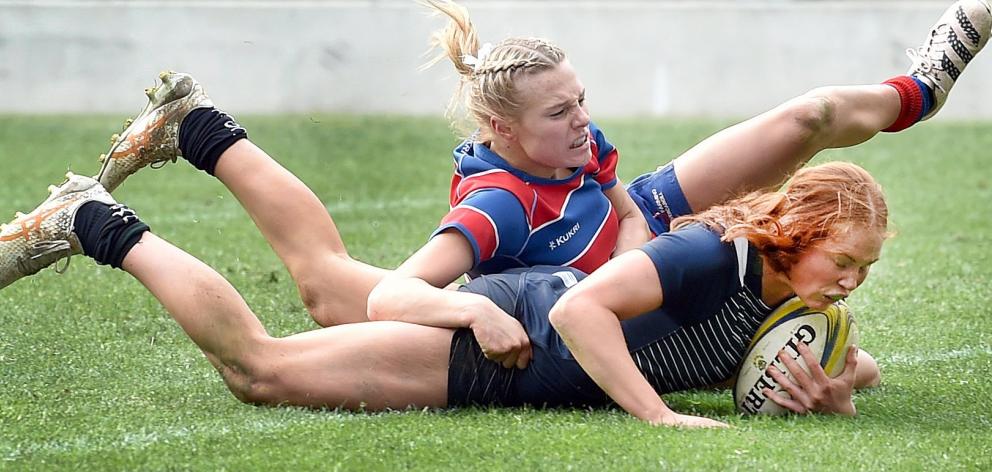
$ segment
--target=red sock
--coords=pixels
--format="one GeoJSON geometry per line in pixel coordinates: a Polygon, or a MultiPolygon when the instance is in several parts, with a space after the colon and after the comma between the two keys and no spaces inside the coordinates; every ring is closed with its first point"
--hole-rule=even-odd
{"type": "Polygon", "coordinates": [[[888,80],[882,83],[891,86],[896,89],[899,94],[901,105],[900,113],[894,123],[881,131],[888,132],[895,132],[903,130],[918,122],[924,106],[924,98],[919,87],[911,77],[903,75],[888,80]]]}

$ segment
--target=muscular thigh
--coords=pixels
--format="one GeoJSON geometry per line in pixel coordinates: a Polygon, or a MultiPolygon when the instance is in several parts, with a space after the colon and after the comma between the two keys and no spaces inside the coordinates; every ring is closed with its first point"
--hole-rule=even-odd
{"type": "Polygon", "coordinates": [[[674,161],[675,172],[687,200],[694,211],[699,212],[739,194],[779,185],[814,154],[817,148],[809,142],[807,127],[796,121],[793,110],[795,106],[791,101],[774,109],[716,133],[687,151],[674,161]]]}
{"type": "Polygon", "coordinates": [[[303,403],[354,409],[382,410],[387,408],[402,409],[409,407],[447,407],[447,372],[452,330],[398,322],[382,321],[337,326],[299,334],[286,339],[282,347],[293,359],[280,364],[287,378],[295,379],[292,395],[310,398],[303,403]]]}

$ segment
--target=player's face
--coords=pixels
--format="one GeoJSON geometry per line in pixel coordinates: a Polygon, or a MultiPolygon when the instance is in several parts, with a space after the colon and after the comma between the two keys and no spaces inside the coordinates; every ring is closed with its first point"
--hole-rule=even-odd
{"type": "Polygon", "coordinates": [[[878,231],[860,228],[852,228],[816,245],[801,255],[797,262],[787,273],[788,278],[796,295],[810,308],[823,309],[835,301],[845,298],[865,281],[871,266],[879,258],[884,238],[878,231]]]}
{"type": "Polygon", "coordinates": [[[519,115],[511,124],[516,142],[529,162],[534,166],[535,174],[552,172],[559,169],[581,167],[587,164],[590,158],[589,126],[590,118],[585,105],[585,90],[569,61],[564,61],[553,69],[522,77],[516,84],[522,106],[519,115]]]}

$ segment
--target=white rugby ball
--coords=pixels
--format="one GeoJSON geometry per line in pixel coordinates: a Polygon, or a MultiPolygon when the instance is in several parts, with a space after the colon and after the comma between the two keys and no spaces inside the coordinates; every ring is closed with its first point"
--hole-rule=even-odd
{"type": "Polygon", "coordinates": [[[748,414],[781,415],[789,411],[765,397],[763,390],[769,388],[779,395],[790,396],[766,371],[769,365],[785,373],[790,380],[795,380],[777,356],[783,350],[808,372],[807,368],[798,351],[798,342],[806,342],[828,376],[834,377],[843,371],[848,347],[857,342],[858,336],[853,316],[846,304],[840,300],[824,310],[809,309],[799,298],[792,298],[771,313],[758,329],[741,363],[734,389],[734,400],[738,411],[748,414]]]}

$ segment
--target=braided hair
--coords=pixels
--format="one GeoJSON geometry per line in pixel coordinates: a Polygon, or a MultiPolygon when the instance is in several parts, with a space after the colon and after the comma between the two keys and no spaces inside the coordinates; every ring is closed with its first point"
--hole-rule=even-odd
{"type": "Polygon", "coordinates": [[[566,59],[564,51],[546,40],[538,38],[508,38],[494,45],[489,53],[480,58],[480,46],[477,33],[464,7],[450,0],[421,0],[422,4],[448,17],[449,21],[445,28],[434,32],[431,37],[431,46],[442,51],[424,66],[428,67],[446,58],[450,59],[460,75],[459,85],[447,109],[447,116],[453,120],[453,126],[466,136],[477,128],[479,135],[474,138],[482,142],[492,141],[490,117],[516,118],[522,106],[515,85],[517,80],[525,76],[553,69],[566,59]],[[463,106],[470,123],[463,123],[462,117],[458,116],[463,106]],[[467,63],[469,57],[474,60],[467,63]]]}

